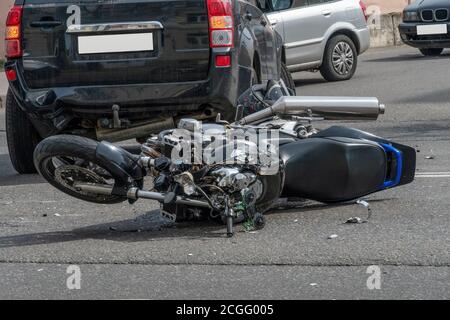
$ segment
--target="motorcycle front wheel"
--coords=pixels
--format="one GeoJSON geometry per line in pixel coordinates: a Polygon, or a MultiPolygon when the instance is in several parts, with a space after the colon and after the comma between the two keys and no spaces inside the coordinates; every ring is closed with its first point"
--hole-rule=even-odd
{"type": "Polygon", "coordinates": [[[102,167],[95,155],[98,142],[87,138],[71,135],[57,135],[45,139],[39,143],[34,152],[34,163],[40,175],[52,185],[61,191],[71,196],[85,201],[102,204],[111,204],[123,202],[126,198],[114,195],[98,194],[81,190],[80,185],[86,185],[95,186],[112,189],[115,183],[115,179],[112,174],[102,167]]]}

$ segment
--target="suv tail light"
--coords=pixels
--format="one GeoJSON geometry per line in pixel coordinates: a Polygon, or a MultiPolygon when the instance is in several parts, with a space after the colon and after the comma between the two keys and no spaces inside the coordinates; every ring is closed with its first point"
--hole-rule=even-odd
{"type": "Polygon", "coordinates": [[[363,1],[360,1],[359,3],[365,17],[366,23],[368,20],[369,16],[367,12],[367,8],[365,4],[364,5],[363,1]]]}
{"type": "Polygon", "coordinates": [[[22,14],[23,6],[13,6],[9,12],[6,22],[5,42],[6,54],[6,58],[17,58],[22,56],[21,35],[21,30],[22,14]]]}
{"type": "Polygon", "coordinates": [[[222,47],[233,47],[234,28],[233,15],[232,0],[207,0],[208,16],[209,23],[210,45],[211,48],[222,47]]]}

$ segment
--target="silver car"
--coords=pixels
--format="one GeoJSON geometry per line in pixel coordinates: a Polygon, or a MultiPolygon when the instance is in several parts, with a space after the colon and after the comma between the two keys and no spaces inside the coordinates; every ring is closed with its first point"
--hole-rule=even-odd
{"type": "Polygon", "coordinates": [[[367,24],[366,8],[362,1],[356,0],[257,0],[260,8],[265,12],[274,28],[282,35],[284,42],[284,61],[291,72],[311,70],[319,70],[324,78],[329,81],[337,81],[350,79],[355,73],[357,66],[358,56],[369,48],[370,42],[370,36],[367,24]]]}

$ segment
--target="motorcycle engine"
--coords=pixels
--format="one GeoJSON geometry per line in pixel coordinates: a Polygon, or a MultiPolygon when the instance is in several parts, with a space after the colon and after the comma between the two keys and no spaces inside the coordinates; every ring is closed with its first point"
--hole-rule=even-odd
{"type": "MultiPolygon", "coordinates": [[[[191,161],[173,160],[172,154],[174,150],[179,151],[183,143],[192,144],[200,126],[196,120],[186,119],[179,122],[178,128],[184,129],[182,138],[178,129],[161,132],[157,138],[149,139],[142,147],[143,155],[159,155],[167,159],[171,159],[170,167],[151,173],[154,177],[154,189],[165,194],[173,192],[179,195],[195,199],[206,199],[218,210],[209,210],[167,203],[162,204],[162,214],[173,221],[202,220],[210,217],[217,218],[222,218],[218,212],[223,212],[225,208],[230,208],[234,214],[235,222],[244,221],[246,212],[250,206],[254,206],[263,195],[266,188],[264,179],[259,176],[257,166],[230,164],[226,162],[209,164],[196,162],[192,154],[191,161]],[[186,132],[190,133],[191,141],[186,136],[186,132]]],[[[226,129],[225,125],[217,124],[203,124],[201,133],[213,132],[215,137],[225,133],[226,129]]],[[[205,133],[202,137],[202,149],[206,149],[214,138],[205,133]]]]}

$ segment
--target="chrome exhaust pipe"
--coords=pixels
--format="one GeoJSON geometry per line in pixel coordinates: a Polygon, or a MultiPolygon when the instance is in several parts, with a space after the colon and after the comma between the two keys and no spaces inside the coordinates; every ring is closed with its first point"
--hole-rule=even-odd
{"type": "Polygon", "coordinates": [[[242,125],[252,124],[276,115],[316,116],[322,117],[327,120],[376,120],[380,114],[385,114],[385,106],[379,102],[378,98],[370,97],[336,97],[294,96],[283,96],[270,107],[247,116],[237,122],[242,125]]]}

